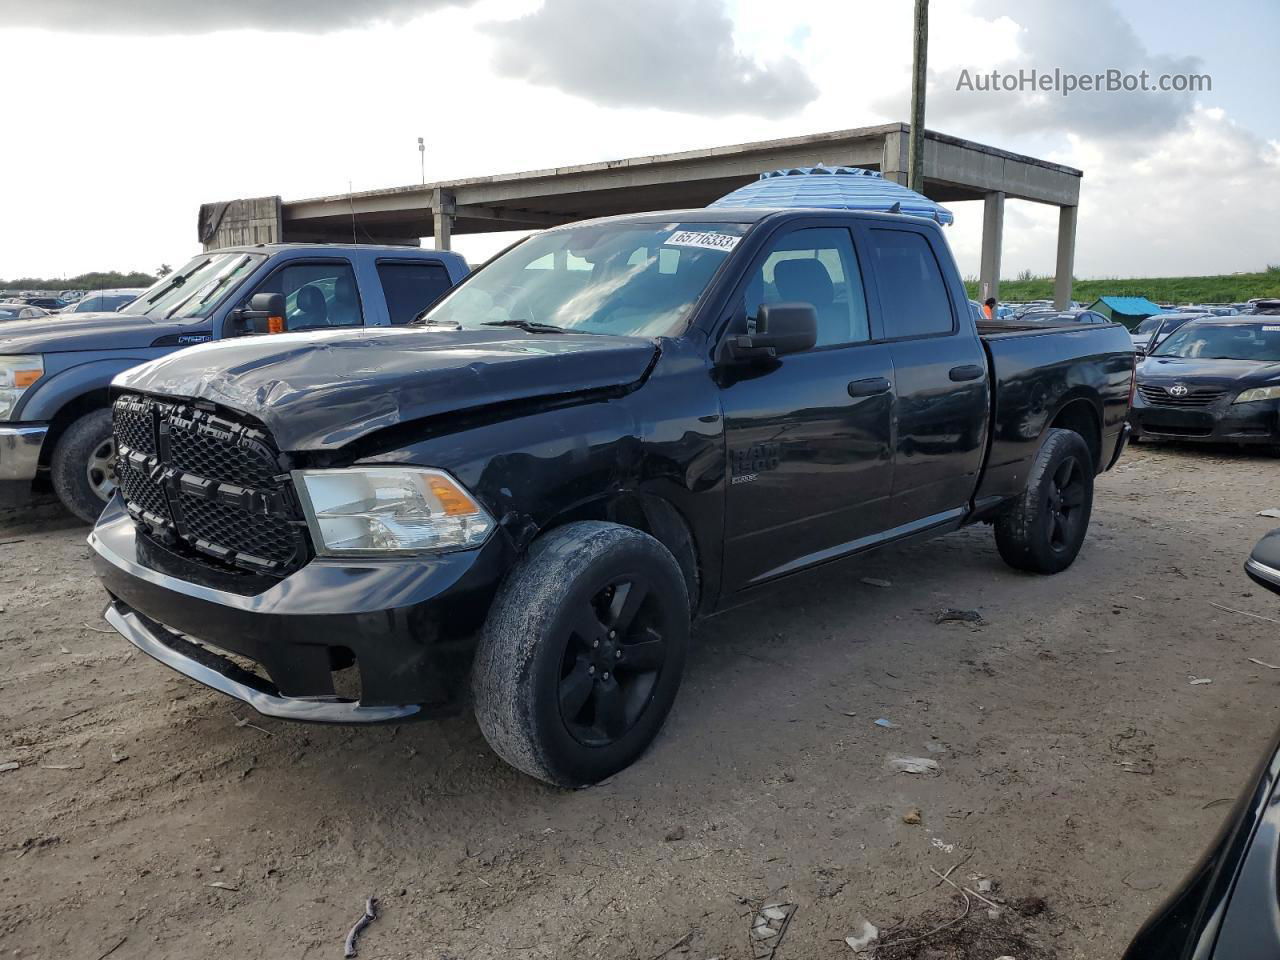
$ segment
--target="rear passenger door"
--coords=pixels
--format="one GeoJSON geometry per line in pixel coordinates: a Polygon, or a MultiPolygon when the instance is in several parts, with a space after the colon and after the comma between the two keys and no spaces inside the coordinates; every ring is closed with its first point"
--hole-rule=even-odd
{"type": "Polygon", "coordinates": [[[896,404],[892,498],[885,529],[926,521],[943,522],[960,517],[975,490],[985,448],[989,402],[987,358],[968,313],[962,288],[948,280],[949,252],[934,248],[937,241],[928,230],[907,223],[882,225],[863,221],[859,226],[859,242],[867,253],[877,315],[890,350],[896,381],[896,404]]]}
{"type": "Polygon", "coordinates": [[[390,321],[394,325],[407,324],[413,320],[453,285],[447,270],[440,262],[420,259],[377,259],[376,269],[385,300],[390,321]]]}

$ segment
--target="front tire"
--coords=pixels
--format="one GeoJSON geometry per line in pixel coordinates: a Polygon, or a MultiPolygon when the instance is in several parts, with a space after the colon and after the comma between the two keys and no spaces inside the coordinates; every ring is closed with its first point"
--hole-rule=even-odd
{"type": "Polygon", "coordinates": [[[1078,432],[1062,429],[1050,429],[1033,464],[1026,489],[1009,510],[996,519],[995,526],[996,543],[1002,559],[1013,568],[1041,574],[1055,574],[1069,567],[1077,556],[1086,536],[1091,515],[1094,481],[1094,463],[1088,447],[1078,432]]]}
{"type": "Polygon", "coordinates": [[[112,413],[110,409],[100,409],[80,417],[67,428],[56,445],[50,464],[52,484],[59,499],[68,510],[86,523],[94,524],[115,489],[115,445],[112,430],[112,413]]]}
{"type": "Polygon", "coordinates": [[[535,540],[505,579],[485,622],[471,675],[476,717],[486,740],[503,760],[529,775],[557,786],[577,787],[599,782],[634,762],[657,735],[677,693],[687,652],[690,623],[686,580],[671,553],[653,537],[634,529],[602,521],[568,523],[535,540]]]}

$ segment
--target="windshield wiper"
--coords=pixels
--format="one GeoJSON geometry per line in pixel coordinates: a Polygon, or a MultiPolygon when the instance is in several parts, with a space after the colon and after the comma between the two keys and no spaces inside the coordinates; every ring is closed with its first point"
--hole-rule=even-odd
{"type": "Polygon", "coordinates": [[[148,303],[152,303],[171,291],[184,285],[188,279],[198,271],[212,261],[207,259],[186,274],[179,274],[171,276],[168,284],[154,294],[147,298],[144,302],[148,303]]]}
{"type": "Polygon", "coordinates": [[[482,326],[513,327],[532,333],[564,333],[569,332],[564,328],[549,324],[545,324],[530,320],[503,320],[482,322],[482,326]]]}

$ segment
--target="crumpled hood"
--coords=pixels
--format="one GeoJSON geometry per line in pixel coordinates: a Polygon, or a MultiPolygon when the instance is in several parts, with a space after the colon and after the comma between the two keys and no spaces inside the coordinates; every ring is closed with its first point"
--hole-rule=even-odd
{"type": "Polygon", "coordinates": [[[647,339],[584,334],[529,334],[513,329],[458,331],[411,326],[311,332],[231,339],[195,347],[143,364],[119,375],[112,385],[118,389],[206,400],[249,415],[265,424],[283,451],[334,449],[379,429],[422,418],[513,401],[631,385],[643,377],[657,354],[656,343],[647,339]]]}
{"type": "Polygon", "coordinates": [[[1144,360],[1138,368],[1138,378],[1140,383],[1164,386],[1175,382],[1199,386],[1210,386],[1226,389],[1243,389],[1280,383],[1280,363],[1255,361],[1165,357],[1154,356],[1144,360]]]}
{"type": "Polygon", "coordinates": [[[147,317],[113,312],[85,312],[0,322],[0,355],[11,354],[56,353],[74,351],[133,349],[150,346],[165,335],[188,333],[201,329],[200,324],[187,320],[176,322],[154,321],[147,317]]]}

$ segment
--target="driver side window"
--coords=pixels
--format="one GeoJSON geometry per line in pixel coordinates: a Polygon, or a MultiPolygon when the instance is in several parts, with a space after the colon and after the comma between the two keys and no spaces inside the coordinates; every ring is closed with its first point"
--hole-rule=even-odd
{"type": "Polygon", "coordinates": [[[261,283],[254,293],[279,293],[285,296],[285,328],[289,331],[323,328],[359,326],[364,323],[355,276],[350,264],[344,260],[287,263],[275,271],[261,283]]]}
{"type": "Polygon", "coordinates": [[[774,243],[761,265],[751,276],[745,296],[748,329],[754,331],[760,305],[783,302],[804,302],[814,305],[818,321],[817,347],[867,342],[870,338],[868,316],[861,274],[854,251],[850,232],[844,228],[804,228],[784,235],[774,243]]]}

